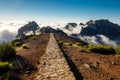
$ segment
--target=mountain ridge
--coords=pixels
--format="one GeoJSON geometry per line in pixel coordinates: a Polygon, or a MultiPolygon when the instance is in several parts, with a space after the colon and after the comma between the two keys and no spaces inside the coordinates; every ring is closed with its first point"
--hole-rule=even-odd
{"type": "MultiPolygon", "coordinates": [[[[87,22],[85,23],[87,24],[80,23],[79,25],[76,23],[70,23],[66,24],[66,26],[61,27],[57,27],[56,25],[57,29],[54,28],[49,26],[44,26],[40,28],[39,26],[35,28],[35,30],[33,31],[34,35],[37,30],[40,33],[61,33],[69,35],[69,36],[83,40],[85,42],[95,44],[106,44],[110,45],[115,46],[120,44],[120,33],[119,29],[120,31],[120,26],[117,24],[113,23],[106,19],[101,19],[99,20],[91,20],[87,22]]],[[[32,28],[29,30],[29,27],[28,30],[29,32],[30,30],[31,32],[32,28]]],[[[22,28],[26,27],[26,25],[22,27],[22,28]]],[[[35,21],[34,23],[37,25],[37,24],[35,21]]],[[[18,36],[19,34],[19,29],[18,31],[18,36]]],[[[32,22],[28,23],[29,24],[32,22]]]]}

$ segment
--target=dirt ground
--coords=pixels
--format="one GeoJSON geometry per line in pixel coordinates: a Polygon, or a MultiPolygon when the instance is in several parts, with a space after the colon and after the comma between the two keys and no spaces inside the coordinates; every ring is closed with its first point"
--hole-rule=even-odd
{"type": "MultiPolygon", "coordinates": [[[[78,43],[79,41],[79,40],[66,36],[68,35],[55,34],[55,38],[58,39],[56,40],[64,43],[66,43],[61,45],[60,47],[63,52],[70,67],[72,72],[73,72],[76,78],[76,80],[120,80],[120,56],[112,55],[104,55],[96,53],[89,52],[83,51],[80,50],[80,47],[72,45],[69,45],[69,43],[78,43]]],[[[37,37],[39,38],[35,40],[29,40],[29,39],[24,41],[26,45],[27,43],[28,48],[26,49],[18,49],[17,54],[17,58],[20,62],[23,67],[22,69],[17,69],[11,72],[14,76],[19,77],[16,79],[11,79],[14,80],[34,80],[35,78],[35,76],[38,72],[39,65],[41,64],[42,56],[45,52],[49,39],[49,34],[43,34],[37,37]],[[18,79],[19,78],[21,79],[18,79]]],[[[87,46],[87,44],[83,44],[86,45],[83,48],[86,46],[87,46]]]]}
{"type": "MultiPolygon", "coordinates": [[[[80,47],[72,46],[67,44],[63,44],[61,47],[64,53],[67,54],[67,55],[75,65],[78,70],[79,70],[79,74],[83,77],[84,80],[120,80],[120,56],[108,55],[104,55],[96,53],[86,52],[81,52],[79,48],[80,47]]],[[[56,33],[56,37],[58,41],[62,41],[61,40],[65,42],[67,41],[71,42],[75,42],[77,40],[71,39],[70,41],[69,37],[63,38],[64,37],[59,35],[59,39],[57,34],[56,33]]]]}
{"type": "Polygon", "coordinates": [[[27,44],[27,47],[29,48],[25,49],[21,49],[17,51],[17,58],[20,62],[23,67],[22,69],[18,69],[13,71],[12,74],[17,77],[21,79],[19,80],[34,80],[35,76],[36,72],[37,74],[38,68],[36,67],[41,64],[40,60],[42,56],[45,52],[49,39],[49,34],[41,34],[41,36],[40,34],[36,40],[31,40],[29,39],[24,41],[24,44],[27,44]]]}

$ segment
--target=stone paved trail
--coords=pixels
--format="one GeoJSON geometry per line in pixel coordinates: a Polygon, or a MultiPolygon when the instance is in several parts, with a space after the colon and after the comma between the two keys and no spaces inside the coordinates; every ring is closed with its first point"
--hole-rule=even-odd
{"type": "Polygon", "coordinates": [[[37,78],[36,80],[75,80],[75,78],[73,74],[70,70],[69,66],[66,60],[63,55],[62,51],[60,49],[57,44],[57,41],[55,39],[53,34],[50,34],[50,37],[46,52],[43,56],[43,62],[41,66],[40,67],[37,78]]]}

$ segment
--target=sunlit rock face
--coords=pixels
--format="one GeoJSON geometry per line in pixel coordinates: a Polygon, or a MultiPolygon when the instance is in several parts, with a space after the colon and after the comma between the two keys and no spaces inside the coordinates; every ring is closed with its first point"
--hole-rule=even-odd
{"type": "Polygon", "coordinates": [[[26,34],[32,31],[34,35],[39,28],[38,24],[34,21],[31,22],[30,22],[19,29],[18,28],[18,32],[17,37],[21,37],[21,36],[26,34]]]}

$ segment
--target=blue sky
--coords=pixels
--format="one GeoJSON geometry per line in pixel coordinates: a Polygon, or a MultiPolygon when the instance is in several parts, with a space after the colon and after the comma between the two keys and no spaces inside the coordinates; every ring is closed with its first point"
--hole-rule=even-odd
{"type": "Polygon", "coordinates": [[[105,18],[103,19],[108,19],[113,22],[118,23],[120,23],[120,0],[0,0],[0,19],[23,19],[38,20],[42,20],[57,21],[74,22],[82,22],[87,21],[93,19],[93,20],[100,19],[105,18]]]}

